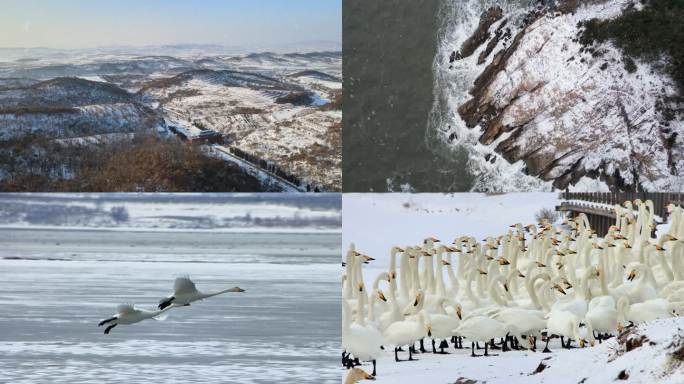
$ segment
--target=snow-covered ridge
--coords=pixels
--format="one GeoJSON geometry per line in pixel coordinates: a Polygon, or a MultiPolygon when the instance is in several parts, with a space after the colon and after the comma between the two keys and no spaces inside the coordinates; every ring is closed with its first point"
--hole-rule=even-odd
{"type": "Polygon", "coordinates": [[[140,130],[163,130],[165,126],[185,127],[202,126],[223,134],[226,144],[275,165],[308,185],[330,191],[341,190],[341,111],[338,102],[341,98],[341,51],[324,51],[285,53],[264,52],[232,54],[217,52],[187,52],[181,55],[156,54],[154,49],[145,55],[122,51],[86,51],[72,52],[28,50],[17,52],[14,60],[0,62],[0,141],[32,133],[58,139],[63,143],[85,143],[98,141],[103,135],[140,130]],[[95,141],[89,140],[87,136],[99,136],[95,141]]]}
{"type": "MultiPolygon", "coordinates": [[[[625,8],[633,4],[632,0],[593,2],[573,8],[527,10],[510,1],[502,5],[496,1],[474,1],[452,2],[443,8],[440,50],[435,59],[435,91],[436,101],[431,120],[431,127],[451,144],[469,148],[471,170],[480,176],[475,190],[522,190],[562,188],[575,184],[585,177],[599,178],[613,188],[633,188],[637,185],[649,190],[680,190],[683,184],[684,164],[684,122],[676,120],[667,122],[657,107],[663,98],[677,94],[677,89],[669,77],[655,71],[649,63],[637,62],[637,70],[630,74],[624,67],[622,52],[607,42],[589,50],[578,41],[582,22],[593,18],[608,19],[621,15],[625,8]],[[486,29],[486,38],[468,57],[459,57],[463,44],[477,29],[482,14],[500,5],[502,15],[486,29]]],[[[574,2],[558,2],[563,6],[574,2]]]]}

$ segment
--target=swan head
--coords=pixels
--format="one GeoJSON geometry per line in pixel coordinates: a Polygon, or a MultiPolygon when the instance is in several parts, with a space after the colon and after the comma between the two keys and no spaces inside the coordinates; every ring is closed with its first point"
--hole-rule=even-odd
{"type": "Polygon", "coordinates": [[[554,284],[552,287],[552,289],[554,289],[561,293],[561,294],[566,295],[566,293],[564,289],[558,284],[554,284]]]}
{"type": "Polygon", "coordinates": [[[509,261],[505,258],[504,257],[500,257],[498,261],[499,265],[510,265],[510,261],[509,261]]]}
{"type": "Polygon", "coordinates": [[[387,302],[387,300],[384,294],[380,289],[379,291],[378,289],[377,294],[378,299],[384,302],[387,302]]]}
{"type": "Polygon", "coordinates": [[[627,280],[632,281],[633,281],[637,274],[636,269],[632,269],[629,273],[627,279],[627,280]]]}
{"type": "Polygon", "coordinates": [[[447,266],[452,264],[450,263],[446,260],[442,259],[441,261],[442,265],[447,266]]]}
{"type": "Polygon", "coordinates": [[[235,287],[234,287],[228,290],[227,292],[245,292],[245,290],[237,286],[235,287]]]}
{"type": "Polygon", "coordinates": [[[346,382],[351,383],[356,383],[362,380],[377,380],[373,376],[369,374],[362,369],[361,368],[355,367],[350,370],[348,375],[347,378],[346,382]]]}
{"type": "Polygon", "coordinates": [[[418,306],[423,297],[423,293],[422,291],[418,291],[418,293],[416,295],[413,306],[418,306]]]}
{"type": "Polygon", "coordinates": [[[359,254],[360,257],[361,255],[364,264],[368,264],[371,260],[372,261],[376,259],[364,254],[359,254]]]}

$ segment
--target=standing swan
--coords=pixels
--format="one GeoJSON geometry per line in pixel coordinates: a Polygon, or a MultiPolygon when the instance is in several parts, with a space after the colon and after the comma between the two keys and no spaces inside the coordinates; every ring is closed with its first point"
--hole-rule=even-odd
{"type": "Polygon", "coordinates": [[[188,277],[178,277],[174,283],[174,291],[172,295],[163,299],[159,303],[158,308],[163,309],[172,304],[176,304],[178,306],[189,306],[191,302],[200,300],[225,293],[232,292],[245,292],[245,290],[238,287],[236,287],[213,293],[206,294],[197,290],[195,284],[188,277]]]}
{"type": "Polygon", "coordinates": [[[108,334],[113,328],[119,324],[130,325],[146,319],[153,318],[174,307],[176,305],[171,305],[157,311],[151,311],[139,309],[135,309],[134,306],[127,304],[121,304],[117,306],[117,313],[110,318],[101,321],[97,326],[102,326],[109,323],[111,324],[105,329],[104,334],[108,334]]]}

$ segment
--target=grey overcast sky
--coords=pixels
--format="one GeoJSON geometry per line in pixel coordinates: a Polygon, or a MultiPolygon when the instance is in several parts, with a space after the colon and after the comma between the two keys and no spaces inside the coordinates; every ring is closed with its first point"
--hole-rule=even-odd
{"type": "Polygon", "coordinates": [[[3,0],[0,6],[0,48],[46,47],[51,48],[84,48],[114,46],[136,46],[178,44],[215,44],[238,47],[258,46],[262,47],[277,46],[310,41],[322,41],[341,44],[342,34],[341,17],[341,0],[58,0],[3,0]]]}

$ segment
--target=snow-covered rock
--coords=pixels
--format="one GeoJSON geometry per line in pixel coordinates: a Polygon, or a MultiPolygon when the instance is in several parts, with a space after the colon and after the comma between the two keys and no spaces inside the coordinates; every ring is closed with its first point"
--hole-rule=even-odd
{"type": "Polygon", "coordinates": [[[632,189],[639,186],[649,190],[680,190],[684,184],[684,123],[680,120],[668,121],[659,108],[664,99],[677,95],[678,91],[672,79],[654,69],[653,64],[636,61],[637,69],[632,73],[626,71],[622,52],[609,43],[587,48],[579,42],[583,22],[592,19],[608,19],[619,17],[633,0],[587,2],[561,1],[556,9],[539,8],[531,10],[508,4],[501,18],[491,21],[502,10],[489,1],[465,1],[452,5],[460,18],[446,16],[445,20],[458,25],[446,26],[441,50],[436,60],[437,89],[445,103],[437,106],[448,111],[438,123],[445,139],[456,145],[464,145],[471,149],[471,167],[481,177],[477,188],[506,190],[512,179],[524,180],[520,189],[545,187],[538,179],[559,189],[573,185],[584,177],[599,178],[615,189],[632,189]],[[476,20],[464,20],[469,15],[476,20]]]}

